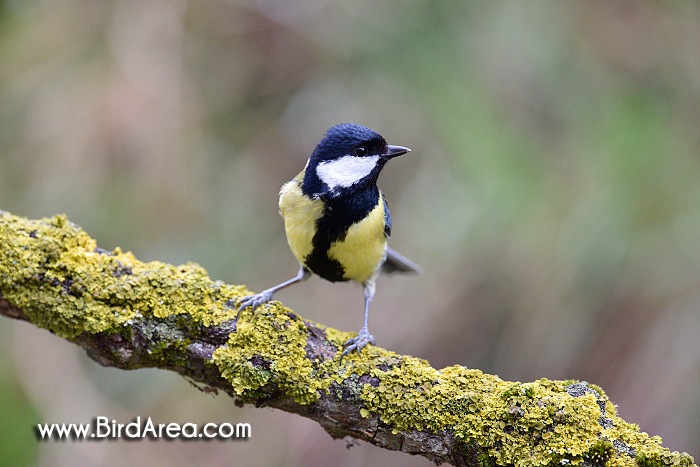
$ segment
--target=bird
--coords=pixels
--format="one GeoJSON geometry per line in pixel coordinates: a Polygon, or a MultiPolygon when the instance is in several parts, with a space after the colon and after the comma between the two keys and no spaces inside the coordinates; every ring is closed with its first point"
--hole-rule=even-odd
{"type": "Polygon", "coordinates": [[[354,350],[358,353],[369,344],[375,344],[375,340],[368,327],[370,305],[375,294],[377,278],[380,272],[421,272],[421,267],[387,246],[392,226],[391,216],[385,196],[377,186],[377,179],[387,161],[412,151],[406,147],[388,144],[380,134],[360,124],[342,123],[328,129],[299,174],[281,187],[279,194],[279,211],[283,219],[288,244],[300,267],[295,277],[256,294],[244,297],[237,303],[238,309],[234,322],[234,329],[243,308],[251,307],[252,311],[271,300],[276,292],[306,280],[313,274],[332,282],[353,281],[361,285],[364,293],[364,322],[357,335],[344,344],[340,360],[354,350]]]}

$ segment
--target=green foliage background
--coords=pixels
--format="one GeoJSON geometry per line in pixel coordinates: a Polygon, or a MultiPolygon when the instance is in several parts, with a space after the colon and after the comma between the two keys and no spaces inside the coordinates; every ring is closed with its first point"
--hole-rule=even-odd
{"type": "MultiPolygon", "coordinates": [[[[624,418],[663,438],[667,447],[700,455],[700,54],[700,6],[695,2],[615,0],[506,2],[408,1],[172,1],[6,0],[0,3],[0,209],[34,218],[64,212],[108,249],[118,245],[144,259],[201,263],[214,278],[262,289],[294,275],[297,266],[288,250],[276,206],[277,188],[296,174],[327,127],[343,121],[361,122],[414,152],[391,163],[379,179],[394,216],[393,246],[425,267],[423,276],[380,279],[370,326],[380,346],[428,359],[436,367],[459,363],[515,381],[542,377],[586,380],[604,387],[624,418]]],[[[21,323],[3,320],[0,328],[0,464],[72,465],[76,464],[229,465],[343,465],[428,462],[363,445],[347,450],[310,422],[287,414],[234,407],[227,398],[205,398],[177,376],[157,371],[122,372],[101,368],[67,343],[21,323]],[[126,424],[138,415],[160,422],[251,422],[254,439],[243,442],[37,442],[31,425],[40,422],[88,422],[99,414],[126,424]]],[[[303,316],[347,331],[361,325],[361,292],[352,285],[329,284],[316,279],[277,297],[303,316]]]]}

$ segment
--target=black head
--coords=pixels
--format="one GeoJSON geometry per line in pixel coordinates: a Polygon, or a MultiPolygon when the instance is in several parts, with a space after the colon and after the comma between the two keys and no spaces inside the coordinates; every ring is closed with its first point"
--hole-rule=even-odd
{"type": "Polygon", "coordinates": [[[380,171],[389,159],[407,153],[410,149],[399,146],[388,145],[386,141],[382,136],[370,129],[361,125],[345,123],[337,125],[329,129],[322,140],[316,147],[307,164],[304,181],[304,192],[309,195],[319,195],[325,193],[338,193],[351,189],[362,189],[368,186],[374,186],[380,171]]]}

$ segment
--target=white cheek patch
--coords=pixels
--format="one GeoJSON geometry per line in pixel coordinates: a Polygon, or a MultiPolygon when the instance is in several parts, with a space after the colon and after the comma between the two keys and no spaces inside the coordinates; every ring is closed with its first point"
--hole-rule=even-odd
{"type": "Polygon", "coordinates": [[[350,187],[369,175],[375,168],[379,160],[379,156],[372,156],[360,157],[347,155],[334,160],[319,163],[316,169],[318,177],[332,190],[339,187],[350,187]]]}

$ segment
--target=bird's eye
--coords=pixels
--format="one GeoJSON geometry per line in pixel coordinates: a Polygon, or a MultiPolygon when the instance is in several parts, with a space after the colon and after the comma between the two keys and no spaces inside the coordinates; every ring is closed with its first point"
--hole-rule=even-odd
{"type": "Polygon", "coordinates": [[[366,156],[368,151],[367,150],[366,148],[361,146],[361,147],[356,148],[354,152],[355,155],[361,157],[366,156]]]}

